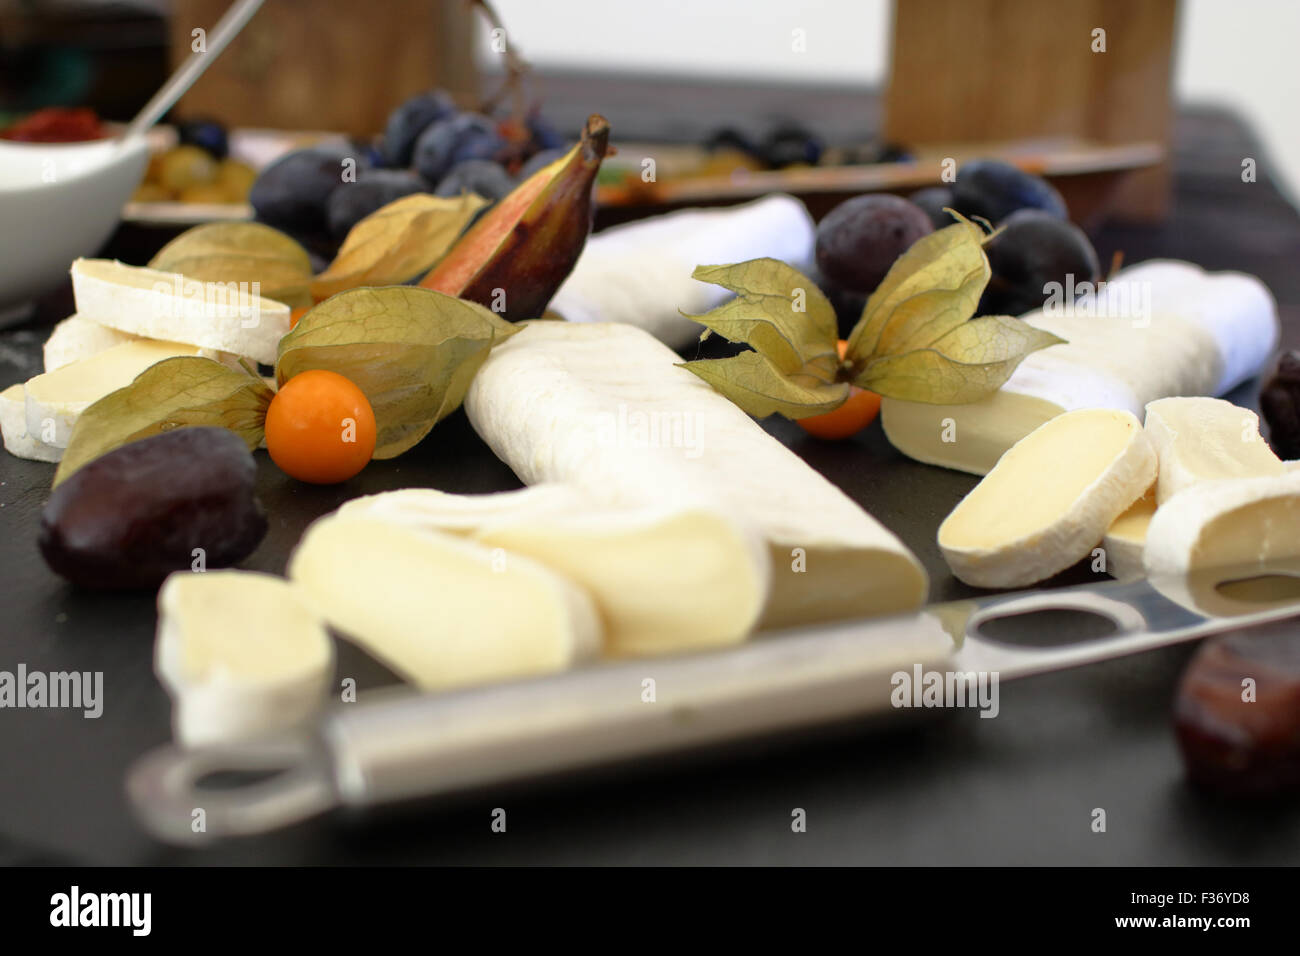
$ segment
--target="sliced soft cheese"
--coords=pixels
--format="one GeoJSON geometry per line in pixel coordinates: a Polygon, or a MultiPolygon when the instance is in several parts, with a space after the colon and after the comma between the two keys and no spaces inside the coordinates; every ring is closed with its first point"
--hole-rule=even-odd
{"type": "Polygon", "coordinates": [[[1112,522],[1102,541],[1105,557],[1106,571],[1120,581],[1138,580],[1144,573],[1143,555],[1148,527],[1156,509],[1155,489],[1151,487],[1146,493],[1112,522]]]}
{"type": "Polygon", "coordinates": [[[61,459],[63,449],[42,443],[39,438],[28,433],[26,418],[26,403],[24,387],[20,382],[0,392],[0,431],[5,449],[14,456],[32,460],[56,462],[61,459]]]}
{"type": "Polygon", "coordinates": [[[1259,432],[1259,418],[1254,412],[1220,399],[1199,397],[1157,399],[1146,407],[1145,430],[1160,459],[1156,498],[1161,506],[1179,491],[1199,482],[1284,474],[1284,465],[1268,446],[1259,432]]]}
{"type": "Polygon", "coordinates": [[[704,329],[683,314],[704,314],[731,296],[725,289],[691,278],[697,264],[738,262],[769,256],[801,269],[812,263],[816,229],[805,205],[789,195],[772,195],[749,203],[720,209],[686,209],[613,227],[591,236],[573,270],[548,307],[572,322],[625,322],[645,330],[676,349],[695,341],[704,329]]]}
{"type": "Polygon", "coordinates": [[[1158,260],[1122,270],[1097,296],[1073,310],[1039,310],[1022,319],[1067,341],[1029,354],[999,391],[979,402],[956,405],[931,405],[885,398],[880,419],[887,436],[897,448],[915,459],[976,474],[986,474],[1009,447],[1053,416],[1083,408],[1120,408],[1141,417],[1147,404],[1169,396],[1221,395],[1257,373],[1276,347],[1279,332],[1275,304],[1267,288],[1254,277],[1236,273],[1206,273],[1191,264],[1158,260]]]}
{"type": "Polygon", "coordinates": [[[50,372],[97,354],[117,345],[136,340],[138,336],[117,330],[74,314],[56,324],[43,348],[44,370],[50,372]]]}
{"type": "Polygon", "coordinates": [[[97,400],[129,384],[143,371],[156,363],[172,357],[197,355],[197,347],[177,343],[148,340],[135,340],[114,346],[91,357],[34,377],[25,384],[27,431],[47,444],[62,448],[66,447],[73,428],[81,413],[97,400]]]}
{"type": "Polygon", "coordinates": [[[924,603],[928,583],[921,564],[895,536],[731,402],[677,364],[681,358],[646,332],[626,324],[537,321],[492,350],[470,387],[464,407],[476,431],[525,483],[560,482],[576,486],[592,501],[631,506],[698,507],[730,515],[766,540],[771,559],[773,583],[761,625],[778,626],[910,610],[924,603]]]}
{"type": "Polygon", "coordinates": [[[290,310],[287,305],[255,294],[247,284],[202,282],[178,274],[127,265],[112,260],[78,259],[73,263],[71,274],[77,313],[84,318],[121,331],[153,339],[181,342],[243,356],[264,364],[275,364],[280,338],[290,330],[290,310]]]}
{"type": "Polygon", "coordinates": [[[302,725],[320,710],[333,669],[333,644],[320,618],[301,601],[296,591],[285,579],[260,573],[230,570],[173,573],[159,591],[155,669],[174,700],[173,725],[176,739],[187,747],[226,742],[302,725]]]}
{"type": "MultiPolygon", "coordinates": [[[[114,329],[78,315],[73,315],[56,324],[44,347],[43,354],[45,371],[50,372],[98,354],[114,346],[128,342],[143,340],[143,337],[114,329]]],[[[194,354],[217,361],[233,369],[242,369],[239,356],[232,353],[214,349],[199,348],[194,354]]]]}
{"type": "Polygon", "coordinates": [[[1144,556],[1147,573],[1151,575],[1182,575],[1208,568],[1243,565],[1256,566],[1272,559],[1300,557],[1300,472],[1287,472],[1277,476],[1251,477],[1201,483],[1184,489],[1159,507],[1149,526],[1144,556]]]}
{"type": "Polygon", "coordinates": [[[328,622],[398,674],[425,689],[440,689],[558,671],[600,652],[601,633],[599,617],[589,595],[566,578],[528,558],[487,547],[453,535],[405,527],[389,520],[354,514],[329,516],[312,523],[289,561],[289,576],[328,622]]]}
{"type": "Polygon", "coordinates": [[[340,508],[341,516],[364,514],[421,529],[467,534],[483,545],[531,557],[566,576],[590,592],[604,623],[606,652],[612,655],[644,655],[729,645],[741,641],[754,630],[765,603],[770,577],[768,553],[761,539],[724,514],[708,509],[600,505],[568,485],[543,484],[520,490],[483,495],[453,495],[430,489],[409,489],[356,499],[340,508]]]}
{"type": "Polygon", "coordinates": [[[1068,568],[1090,552],[1118,516],[1134,503],[1156,479],[1156,456],[1136,417],[1126,411],[1100,409],[1071,412],[1050,420],[1012,447],[982,481],[959,503],[938,529],[938,544],[953,573],[963,582],[980,587],[1020,587],[1040,581],[1068,568]]]}

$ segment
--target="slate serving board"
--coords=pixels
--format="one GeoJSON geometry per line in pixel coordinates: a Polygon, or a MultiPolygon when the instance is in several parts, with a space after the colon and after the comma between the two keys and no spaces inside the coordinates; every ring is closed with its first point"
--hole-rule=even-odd
{"type": "MultiPolygon", "coordinates": [[[[999,718],[985,721],[966,711],[884,732],[858,727],[749,745],[690,761],[656,759],[625,773],[592,775],[533,789],[511,789],[394,809],[369,817],[338,814],[258,839],[234,841],[204,851],[181,851],[155,843],[135,826],[121,784],[130,761],[169,737],[169,701],[152,673],[153,596],[77,592],[46,569],[35,548],[36,529],[53,467],[0,455],[0,669],[104,671],[104,713],[95,721],[61,710],[0,710],[0,837],[7,858],[23,862],[277,864],[405,863],[1084,864],[1294,863],[1300,855],[1300,806],[1243,807],[1207,799],[1184,783],[1168,717],[1176,680],[1194,648],[1178,647],[1016,683],[1004,689],[999,718]],[[501,805],[510,813],[507,835],[491,833],[489,812],[501,805]],[[1108,832],[1094,834],[1088,825],[1094,807],[1107,809],[1108,832]],[[807,811],[807,833],[791,833],[791,810],[807,811]]],[[[1268,282],[1280,301],[1286,347],[1300,346],[1300,218],[1268,182],[1239,183],[1240,157],[1260,154],[1230,115],[1202,112],[1180,118],[1177,214],[1161,229],[1110,230],[1097,239],[1103,262],[1119,247],[1134,261],[1156,255],[1192,259],[1212,269],[1247,268],[1268,282]]],[[[767,427],[910,545],[931,574],[936,602],[978,593],[951,578],[933,540],[938,524],[974,483],[973,477],[914,463],[892,450],[877,425],[848,443],[819,443],[784,421],[767,427]]],[[[486,492],[519,486],[457,412],[416,449],[397,460],[373,464],[345,486],[307,487],[285,477],[259,452],[259,494],[271,518],[268,536],[244,567],[279,572],[305,525],[348,498],[414,484],[456,492],[486,492]]],[[[0,333],[0,388],[35,374],[54,304],[27,326],[0,333]]],[[[383,667],[342,643],[338,670],[366,689],[394,681],[383,667]]],[[[1094,579],[1082,565],[1054,579],[1051,586],[1094,579]]],[[[1250,382],[1230,397],[1251,406],[1258,386],[1250,382]]]]}

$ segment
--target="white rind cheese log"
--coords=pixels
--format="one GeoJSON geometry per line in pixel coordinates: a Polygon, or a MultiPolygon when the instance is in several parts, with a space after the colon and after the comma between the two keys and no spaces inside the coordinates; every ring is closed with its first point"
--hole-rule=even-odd
{"type": "Polygon", "coordinates": [[[1200,482],[1249,477],[1279,476],[1286,470],[1259,433],[1259,418],[1254,412],[1220,399],[1188,397],[1157,400],[1147,406],[1144,428],[1159,457],[1159,474],[1156,497],[1157,504],[1162,505],[1178,492],[1200,482]]]}
{"type": "Polygon", "coordinates": [[[723,209],[687,209],[607,229],[591,237],[573,271],[552,299],[549,308],[568,320],[578,322],[624,322],[641,328],[676,349],[697,339],[704,327],[682,316],[678,310],[697,315],[706,312],[732,297],[725,289],[690,278],[696,266],[739,262],[769,256],[803,270],[812,262],[816,229],[804,204],[791,196],[775,195],[742,205],[723,209]]]}
{"type": "Polygon", "coordinates": [[[324,619],[404,678],[425,689],[436,690],[559,671],[599,653],[602,639],[600,619],[589,595],[566,578],[526,557],[501,553],[460,537],[401,525],[356,513],[327,516],[311,524],[291,557],[287,572],[297,588],[324,619]]]}
{"type": "Polygon", "coordinates": [[[1011,448],[981,482],[957,506],[938,529],[938,545],[955,576],[970,585],[992,588],[1022,587],[1054,576],[1087,555],[1117,518],[1137,500],[1156,478],[1156,456],[1136,417],[1126,411],[1093,409],[1071,412],[1049,421],[1011,448]]]}
{"type": "Polygon", "coordinates": [[[480,495],[456,495],[425,488],[407,489],[354,499],[340,508],[340,516],[364,515],[418,529],[464,534],[481,545],[532,558],[572,580],[590,593],[603,620],[607,655],[646,655],[724,646],[743,641],[754,629],[765,604],[770,584],[769,557],[763,541],[728,516],[703,508],[602,506],[571,485],[541,484],[519,490],[480,495]]]}
{"type": "Polygon", "coordinates": [[[574,485],[594,499],[613,504],[707,507],[732,516],[764,537],[771,555],[773,582],[761,626],[772,627],[912,610],[924,602],[928,584],[922,565],[894,535],[733,404],[687,370],[677,367],[680,358],[648,333],[625,324],[535,322],[494,349],[474,379],[464,405],[475,430],[526,484],[561,482],[574,485]]]}
{"type": "Polygon", "coordinates": [[[1300,473],[1288,472],[1278,476],[1253,477],[1201,483],[1185,489],[1159,507],[1148,528],[1144,559],[1148,575],[1184,575],[1200,570],[1217,567],[1260,565],[1269,560],[1300,557],[1300,473]]]}
{"type": "Polygon", "coordinates": [[[282,303],[256,295],[233,284],[201,282],[176,274],[99,259],[78,259],[72,263],[71,276],[77,312],[81,317],[118,330],[151,339],[179,342],[244,356],[263,364],[273,365],[277,359],[279,339],[290,330],[290,308],[282,303]]]}
{"type": "Polygon", "coordinates": [[[882,403],[881,421],[888,438],[901,451],[918,460],[976,474],[986,474],[1008,448],[1044,422],[1064,412],[1084,408],[1121,408],[1141,418],[1147,403],[1170,396],[1220,395],[1258,373],[1277,346],[1279,333],[1275,303],[1268,289],[1255,277],[1238,273],[1207,273],[1188,263],[1157,260],[1122,270],[1098,295],[1092,314],[1037,311],[1022,319],[1067,341],[1029,354],[999,391],[979,402],[957,405],[930,405],[886,398],[882,403]]]}
{"type": "Polygon", "coordinates": [[[159,589],[155,671],[173,699],[173,728],[176,739],[186,747],[227,742],[302,725],[322,708],[333,671],[333,644],[321,620],[302,602],[294,588],[282,578],[252,571],[173,572],[159,589]]]}

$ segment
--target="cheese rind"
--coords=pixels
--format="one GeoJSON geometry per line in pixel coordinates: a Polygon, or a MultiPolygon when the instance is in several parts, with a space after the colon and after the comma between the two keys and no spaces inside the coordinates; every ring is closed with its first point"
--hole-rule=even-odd
{"type": "Polygon", "coordinates": [[[530,559],[439,532],[410,528],[385,520],[355,514],[327,516],[311,524],[292,556],[287,573],[321,616],[394,671],[424,689],[441,689],[559,671],[599,653],[602,636],[598,615],[589,595],[571,581],[530,559]]]}
{"type": "Polygon", "coordinates": [[[567,485],[540,484],[522,490],[483,495],[453,495],[430,489],[408,489],[352,500],[339,509],[340,516],[366,515],[419,529],[466,534],[479,544],[532,558],[569,578],[591,594],[604,624],[606,653],[615,656],[656,654],[730,645],[745,639],[756,625],[766,599],[770,576],[768,553],[761,540],[722,513],[696,508],[601,506],[567,485]]]}
{"type": "Polygon", "coordinates": [[[267,365],[276,363],[279,339],[290,330],[290,310],[285,304],[256,295],[237,284],[202,282],[176,274],[140,267],[128,266],[112,260],[78,259],[71,265],[72,283],[78,314],[84,318],[126,333],[153,339],[178,342],[239,355],[267,365]]]}
{"type": "Polygon", "coordinates": [[[99,353],[117,345],[136,340],[138,336],[117,330],[74,314],[56,324],[43,347],[44,371],[51,372],[99,353]]]}
{"type": "Polygon", "coordinates": [[[1148,575],[1182,575],[1206,568],[1260,565],[1269,560],[1300,557],[1300,472],[1287,472],[1279,476],[1251,477],[1197,484],[1183,490],[1159,507],[1149,526],[1144,559],[1148,575]]]}
{"type": "Polygon", "coordinates": [[[1107,572],[1120,581],[1130,581],[1142,578],[1144,574],[1144,561],[1143,556],[1148,528],[1156,509],[1155,490],[1151,488],[1131,506],[1112,522],[1102,542],[1105,555],[1107,572]]]}
{"type": "Polygon", "coordinates": [[[187,747],[233,741],[305,724],[322,708],[333,669],[333,645],[320,619],[304,604],[287,580],[270,575],[235,570],[172,573],[159,591],[155,670],[174,700],[173,726],[176,739],[187,747]]]}
{"type": "Polygon", "coordinates": [[[156,363],[172,357],[197,355],[197,347],[177,343],[139,339],[119,344],[88,358],[34,377],[25,384],[26,427],[28,433],[55,447],[66,448],[76,422],[86,408],[112,392],[129,385],[142,372],[156,363]]]}
{"type": "Polygon", "coordinates": [[[63,449],[48,445],[28,433],[26,417],[26,403],[24,387],[20,382],[0,392],[0,431],[6,451],[17,457],[46,462],[57,462],[62,458],[63,449]]]}
{"type": "Polygon", "coordinates": [[[1178,492],[1200,482],[1249,477],[1278,476],[1285,472],[1284,466],[1259,433],[1259,418],[1254,412],[1219,399],[1202,397],[1165,398],[1148,404],[1144,428],[1159,458],[1159,473],[1156,496],[1157,503],[1162,505],[1178,492]]]}
{"type": "Polygon", "coordinates": [[[816,229],[804,203],[788,195],[772,195],[752,202],[723,209],[686,209],[609,228],[590,237],[574,269],[550,302],[550,309],[573,322],[624,322],[643,329],[670,346],[678,349],[696,340],[704,328],[683,314],[703,314],[732,296],[726,289],[691,278],[696,265],[739,262],[762,257],[775,258],[801,270],[812,263],[816,229]]]}
{"type": "Polygon", "coordinates": [[[560,482],[575,486],[592,500],[629,506],[700,507],[727,515],[761,535],[768,545],[774,581],[760,626],[771,627],[910,610],[924,603],[928,580],[919,562],[892,533],[764,430],[742,410],[678,364],[680,357],[645,332],[624,324],[536,322],[493,349],[471,386],[464,405],[474,429],[525,483],[560,482]]]}
{"type": "Polygon", "coordinates": [[[1070,314],[1045,309],[1023,316],[1023,321],[1064,338],[1067,342],[1030,353],[998,392],[978,402],[958,405],[928,405],[887,398],[882,401],[881,422],[887,436],[900,451],[918,460],[976,474],[986,474],[1009,447],[1052,416],[1084,408],[1115,408],[1142,416],[1147,403],[1170,396],[1222,394],[1258,372],[1275,349],[1279,333],[1275,302],[1265,286],[1254,277],[1236,273],[1205,273],[1189,263],[1159,260],[1121,270],[1087,306],[1070,314]]]}
{"type": "Polygon", "coordinates": [[[1024,586],[1051,577],[1085,557],[1112,524],[1156,479],[1156,457],[1135,416],[1125,411],[1102,409],[1071,412],[1051,420],[1012,447],[989,473],[954,509],[938,529],[938,544],[954,575],[973,586],[1003,588],[1024,586]]]}

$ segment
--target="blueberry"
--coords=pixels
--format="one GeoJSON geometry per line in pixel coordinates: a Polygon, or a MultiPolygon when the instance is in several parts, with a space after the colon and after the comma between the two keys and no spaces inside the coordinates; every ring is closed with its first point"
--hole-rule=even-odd
{"type": "Polygon", "coordinates": [[[568,150],[562,147],[542,151],[533,155],[522,167],[518,177],[520,181],[525,180],[541,169],[566,155],[568,150]]]}
{"type": "Polygon", "coordinates": [[[181,145],[192,145],[200,147],[217,159],[225,159],[229,153],[227,133],[225,129],[220,123],[210,120],[193,120],[180,123],[177,127],[178,140],[181,145]]]}
{"type": "Polygon", "coordinates": [[[909,201],[921,208],[929,217],[935,229],[939,229],[953,224],[957,221],[944,208],[955,208],[954,201],[951,189],[945,186],[936,186],[922,189],[908,197],[909,201]]]}
{"type": "Polygon", "coordinates": [[[437,121],[429,126],[416,141],[413,160],[415,167],[424,178],[431,182],[438,182],[457,164],[469,159],[494,159],[507,145],[492,120],[479,114],[463,113],[437,121]]]}
{"type": "Polygon", "coordinates": [[[326,230],[326,202],[333,191],[342,183],[347,160],[352,160],[359,174],[367,168],[364,157],[348,146],[335,144],[294,151],[282,157],[264,170],[254,183],[249,195],[249,201],[256,211],[258,220],[290,232],[312,233],[326,230]]]}
{"type": "Polygon", "coordinates": [[[515,185],[514,181],[502,166],[490,160],[478,159],[470,159],[458,164],[444,177],[435,190],[435,195],[447,197],[457,196],[464,192],[473,192],[484,198],[494,201],[502,198],[512,191],[515,185]]]}
{"type": "Polygon", "coordinates": [[[1007,217],[1000,232],[985,247],[992,274],[978,307],[978,314],[1020,315],[1041,307],[1049,297],[1048,283],[1059,283],[1065,288],[1071,275],[1075,288],[1085,282],[1096,283],[1100,270],[1098,257],[1086,234],[1076,226],[1049,213],[1035,209],[1022,209],[1007,217]]]}
{"type": "Polygon", "coordinates": [[[410,164],[416,140],[432,123],[451,116],[457,112],[457,108],[449,95],[443,91],[432,91],[418,94],[405,101],[390,114],[380,148],[384,158],[384,165],[392,167],[404,167],[410,164]]]}
{"type": "Polygon", "coordinates": [[[408,170],[370,169],[362,173],[355,182],[347,182],[338,186],[330,195],[327,204],[327,216],[330,233],[337,238],[343,238],[357,222],[387,204],[408,195],[427,191],[427,184],[416,174],[408,170]]]}
{"type": "Polygon", "coordinates": [[[819,160],[823,151],[823,143],[805,128],[795,125],[787,125],[776,128],[766,139],[761,149],[761,155],[768,164],[775,169],[797,164],[815,165],[819,160]]]}
{"type": "Polygon", "coordinates": [[[1023,171],[1011,164],[1000,160],[971,160],[959,167],[952,189],[956,209],[967,217],[979,216],[997,224],[1019,209],[1037,209],[1061,219],[1068,219],[1067,207],[1059,192],[1042,178],[1023,171]]]}
{"type": "Polygon", "coordinates": [[[827,279],[846,291],[869,293],[875,289],[898,257],[918,239],[933,231],[929,216],[921,209],[905,199],[888,194],[868,194],[849,199],[836,207],[818,224],[815,249],[818,268],[827,279]]]}

